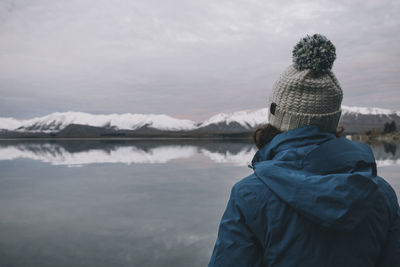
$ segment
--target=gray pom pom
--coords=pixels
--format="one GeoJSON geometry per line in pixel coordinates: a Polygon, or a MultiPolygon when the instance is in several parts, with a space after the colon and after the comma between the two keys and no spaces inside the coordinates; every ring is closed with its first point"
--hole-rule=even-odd
{"type": "Polygon", "coordinates": [[[315,34],[311,36],[308,35],[299,41],[299,43],[294,47],[293,52],[293,62],[295,67],[300,70],[309,69],[313,70],[317,74],[325,73],[332,68],[333,63],[336,58],[336,51],[335,46],[324,36],[319,34],[315,34]]]}

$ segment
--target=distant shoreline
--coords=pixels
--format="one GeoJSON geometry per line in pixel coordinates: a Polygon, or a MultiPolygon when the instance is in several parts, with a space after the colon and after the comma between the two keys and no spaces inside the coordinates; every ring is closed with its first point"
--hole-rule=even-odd
{"type": "MultiPolygon", "coordinates": [[[[400,143],[400,132],[386,133],[385,134],[378,132],[373,132],[369,133],[365,133],[348,135],[352,137],[348,139],[350,139],[354,141],[359,141],[365,143],[379,143],[383,142],[390,143],[400,143]]],[[[348,136],[347,134],[346,137],[348,136]]]]}
{"type": "MultiPolygon", "coordinates": [[[[111,137],[107,136],[101,137],[59,137],[55,136],[51,137],[48,136],[44,137],[1,137],[0,142],[13,141],[153,141],[223,141],[239,141],[252,142],[252,133],[240,133],[236,134],[214,134],[213,136],[205,134],[206,135],[184,136],[148,136],[128,137],[130,136],[122,137],[111,137]]],[[[351,140],[366,143],[379,143],[383,142],[390,143],[400,143],[400,132],[388,133],[384,134],[379,132],[373,132],[371,133],[358,133],[348,134],[344,133],[343,136],[351,140]]]]}
{"type": "Polygon", "coordinates": [[[70,141],[89,140],[250,140],[250,137],[246,138],[247,137],[136,137],[122,137],[118,138],[106,137],[54,137],[46,137],[44,138],[40,137],[34,138],[36,137],[31,137],[29,138],[0,138],[0,141],[7,141],[30,140],[42,140],[46,141],[57,140],[66,140],[70,141]]]}

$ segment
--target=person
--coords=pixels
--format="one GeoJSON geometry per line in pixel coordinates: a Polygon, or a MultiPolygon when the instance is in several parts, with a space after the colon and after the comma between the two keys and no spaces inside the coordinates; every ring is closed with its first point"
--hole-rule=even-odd
{"type": "Polygon", "coordinates": [[[364,267],[381,266],[400,267],[400,211],[396,194],[389,184],[377,174],[376,162],[369,146],[336,136],[336,132],[341,113],[342,89],[331,69],[336,56],[336,48],[324,35],[315,34],[301,39],[293,51],[293,64],[288,67],[274,85],[269,104],[268,125],[255,132],[255,141],[259,148],[252,161],[253,174],[236,183],[231,190],[231,195],[219,226],[218,236],[208,267],[225,266],[305,266],[364,267]]]}

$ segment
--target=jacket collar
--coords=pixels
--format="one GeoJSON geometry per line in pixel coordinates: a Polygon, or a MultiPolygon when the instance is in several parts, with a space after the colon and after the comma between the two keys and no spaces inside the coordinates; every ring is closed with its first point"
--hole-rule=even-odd
{"type": "Polygon", "coordinates": [[[259,150],[256,153],[252,160],[252,167],[256,163],[262,161],[270,160],[274,158],[276,154],[285,150],[298,147],[305,146],[312,144],[320,144],[335,138],[337,137],[333,133],[323,132],[315,125],[308,125],[302,127],[287,131],[279,134],[272,139],[269,143],[259,150]]]}

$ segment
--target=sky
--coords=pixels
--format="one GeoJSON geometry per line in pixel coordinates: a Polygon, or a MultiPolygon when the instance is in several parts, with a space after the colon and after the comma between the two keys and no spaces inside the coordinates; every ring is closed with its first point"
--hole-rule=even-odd
{"type": "Polygon", "coordinates": [[[273,83],[277,80],[281,72],[292,63],[292,49],[301,38],[308,34],[320,33],[326,36],[336,46],[337,58],[332,69],[341,84],[344,94],[343,105],[378,107],[400,110],[400,0],[363,0],[309,1],[249,0],[238,1],[218,0],[44,0],[0,0],[0,117],[28,118],[45,115],[53,112],[80,111],[98,114],[121,113],[142,113],[163,114],[195,120],[203,120],[217,113],[261,108],[266,107],[273,83]]]}

